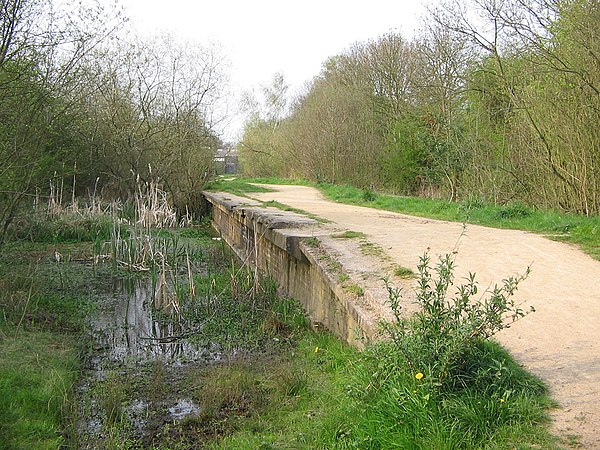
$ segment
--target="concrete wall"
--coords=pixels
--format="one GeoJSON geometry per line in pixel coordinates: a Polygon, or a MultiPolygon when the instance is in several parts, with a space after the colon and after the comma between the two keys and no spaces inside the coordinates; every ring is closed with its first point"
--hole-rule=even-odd
{"type": "Polygon", "coordinates": [[[212,205],[212,213],[213,225],[242,261],[247,262],[258,268],[261,272],[270,276],[277,282],[282,293],[297,300],[302,304],[313,323],[321,324],[341,338],[353,345],[361,347],[376,336],[376,327],[362,313],[357,304],[356,295],[346,292],[337,280],[337,275],[331,273],[323,262],[327,258],[323,256],[324,249],[309,239],[323,233],[318,222],[301,215],[272,208],[264,208],[260,203],[226,193],[211,193],[205,192],[205,196],[212,205]]]}

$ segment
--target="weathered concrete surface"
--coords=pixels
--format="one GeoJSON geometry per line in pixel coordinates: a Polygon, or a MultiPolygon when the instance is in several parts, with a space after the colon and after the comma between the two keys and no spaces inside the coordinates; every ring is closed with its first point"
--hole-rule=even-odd
{"type": "Polygon", "coordinates": [[[325,327],[346,341],[359,347],[375,339],[378,334],[378,322],[383,319],[391,319],[391,313],[386,304],[387,296],[380,276],[394,268],[382,258],[362,254],[357,242],[341,244],[341,239],[333,237],[342,230],[295,213],[264,206],[259,202],[230,194],[204,192],[205,197],[212,205],[212,217],[214,226],[243,262],[248,263],[274,278],[283,293],[301,302],[312,321],[325,327]]]}

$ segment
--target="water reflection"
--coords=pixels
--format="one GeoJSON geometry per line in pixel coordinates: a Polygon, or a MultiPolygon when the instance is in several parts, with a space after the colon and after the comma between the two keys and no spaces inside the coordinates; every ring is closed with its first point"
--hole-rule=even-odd
{"type": "Polygon", "coordinates": [[[103,352],[102,356],[112,362],[124,362],[132,360],[143,362],[159,360],[166,361],[189,361],[201,359],[215,359],[215,349],[198,348],[183,337],[189,334],[190,329],[176,320],[160,317],[152,307],[153,287],[151,280],[129,279],[115,279],[113,283],[113,296],[101,310],[93,322],[93,329],[96,343],[103,352]]]}

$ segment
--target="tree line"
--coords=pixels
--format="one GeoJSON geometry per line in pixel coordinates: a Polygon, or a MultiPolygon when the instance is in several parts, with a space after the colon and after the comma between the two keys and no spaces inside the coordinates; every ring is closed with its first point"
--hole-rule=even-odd
{"type": "Polygon", "coordinates": [[[107,2],[87,0],[69,6],[54,0],[0,0],[0,243],[13,222],[40,197],[48,196],[49,186],[53,179],[60,178],[63,192],[125,199],[136,189],[136,180],[158,180],[177,206],[192,208],[198,203],[202,184],[210,174],[214,152],[222,144],[214,128],[219,120],[217,104],[224,94],[227,82],[224,60],[216,48],[180,41],[168,36],[137,38],[128,25],[128,20],[117,4],[106,6],[107,2]]]}
{"type": "Polygon", "coordinates": [[[425,23],[411,40],[393,31],[370,41],[358,43],[326,61],[322,69],[299,97],[290,101],[284,78],[277,76],[255,101],[238,147],[244,172],[250,175],[275,175],[338,183],[405,194],[500,204],[519,202],[591,215],[600,213],[600,39],[600,1],[594,0],[446,0],[429,10],[425,23]]]}

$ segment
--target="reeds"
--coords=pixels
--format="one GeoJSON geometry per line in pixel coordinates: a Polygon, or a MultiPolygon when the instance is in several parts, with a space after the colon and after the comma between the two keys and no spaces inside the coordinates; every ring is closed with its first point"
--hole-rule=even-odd
{"type": "MultiPolygon", "coordinates": [[[[98,234],[93,241],[93,266],[110,260],[114,272],[124,271],[149,274],[153,281],[153,306],[171,315],[181,316],[180,300],[184,297],[183,290],[178,283],[180,269],[185,272],[185,277],[191,299],[195,296],[195,289],[190,255],[194,256],[194,251],[180,239],[178,235],[171,233],[157,233],[156,229],[172,229],[179,225],[176,212],[169,202],[167,193],[160,188],[160,180],[150,177],[149,181],[143,181],[139,175],[135,175],[135,195],[131,202],[104,202],[97,194],[98,179],[86,202],[79,203],[75,196],[75,176],[73,180],[70,202],[65,200],[66,195],[64,178],[56,175],[49,183],[49,193],[47,203],[43,211],[38,194],[34,201],[34,207],[45,216],[45,220],[66,221],[71,226],[75,219],[86,219],[97,220],[101,218],[110,221],[110,231],[107,236],[98,234]]],[[[187,225],[190,221],[188,213],[182,219],[181,224],[187,225]]]]}
{"type": "Polygon", "coordinates": [[[159,188],[159,180],[155,181],[152,179],[143,183],[137,174],[136,179],[135,205],[136,215],[136,224],[147,230],[154,228],[173,228],[177,227],[177,216],[175,210],[169,203],[167,193],[159,188]]]}

